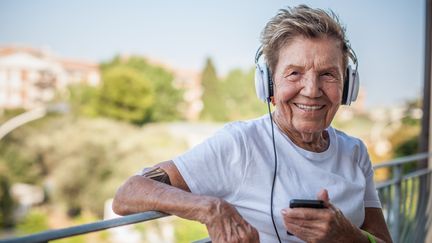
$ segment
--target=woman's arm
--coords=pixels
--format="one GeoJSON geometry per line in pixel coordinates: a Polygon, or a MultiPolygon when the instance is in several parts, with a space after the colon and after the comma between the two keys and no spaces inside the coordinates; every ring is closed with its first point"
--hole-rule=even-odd
{"type": "Polygon", "coordinates": [[[114,198],[113,205],[113,209],[115,213],[122,215],[154,210],[176,215],[180,217],[201,222],[206,225],[210,236],[213,242],[230,242],[238,240],[252,242],[258,241],[258,233],[249,223],[244,220],[234,207],[222,199],[213,197],[196,195],[189,192],[189,189],[183,178],[172,161],[168,161],[157,165],[166,173],[170,180],[172,186],[141,176],[132,176],[119,188],[114,198]]]}
{"type": "Polygon", "coordinates": [[[363,224],[360,228],[370,233],[375,236],[377,238],[382,240],[382,242],[392,242],[392,240],[386,224],[385,221],[381,208],[365,208],[365,219],[363,224]]]}

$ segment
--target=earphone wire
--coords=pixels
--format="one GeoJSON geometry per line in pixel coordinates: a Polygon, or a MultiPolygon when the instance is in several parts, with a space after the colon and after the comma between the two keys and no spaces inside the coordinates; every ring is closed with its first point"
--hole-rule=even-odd
{"type": "Polygon", "coordinates": [[[271,126],[272,135],[272,139],[274,154],[274,171],[272,184],[271,191],[270,210],[271,216],[272,221],[275,232],[278,239],[279,243],[281,243],[281,241],[274,218],[273,209],[274,188],[276,179],[278,164],[277,159],[277,155],[275,143],[274,128],[272,115],[270,105],[270,97],[267,98],[267,103],[270,120],[271,126]]]}

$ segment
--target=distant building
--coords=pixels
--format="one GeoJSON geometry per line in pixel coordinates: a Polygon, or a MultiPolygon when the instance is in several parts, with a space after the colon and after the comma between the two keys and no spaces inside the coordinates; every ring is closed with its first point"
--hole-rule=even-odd
{"type": "Polygon", "coordinates": [[[71,84],[79,83],[83,83],[91,85],[98,85],[100,82],[100,74],[98,64],[94,63],[67,59],[56,56],[47,50],[27,47],[8,46],[6,47],[0,47],[0,109],[21,108],[29,109],[51,100],[54,98],[55,92],[63,89],[71,84]]]}

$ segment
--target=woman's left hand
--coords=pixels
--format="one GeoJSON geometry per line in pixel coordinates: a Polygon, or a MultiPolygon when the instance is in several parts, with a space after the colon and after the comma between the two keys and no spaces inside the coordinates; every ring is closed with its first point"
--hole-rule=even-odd
{"type": "Polygon", "coordinates": [[[317,200],[323,200],[326,207],[322,209],[306,208],[286,208],[282,210],[282,214],[285,226],[288,231],[304,241],[313,243],[314,242],[353,242],[357,239],[364,239],[361,231],[348,220],[339,209],[330,203],[327,190],[323,189],[318,194],[317,200]]]}

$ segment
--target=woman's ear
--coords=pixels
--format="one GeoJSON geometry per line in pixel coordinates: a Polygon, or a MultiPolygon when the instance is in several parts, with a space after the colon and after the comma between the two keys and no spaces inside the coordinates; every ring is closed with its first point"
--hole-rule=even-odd
{"type": "Polygon", "coordinates": [[[276,104],[274,98],[274,96],[272,96],[270,97],[271,101],[271,102],[273,105],[274,107],[276,104]]]}

